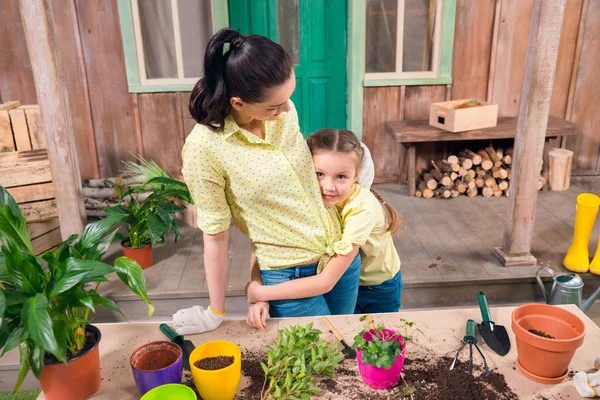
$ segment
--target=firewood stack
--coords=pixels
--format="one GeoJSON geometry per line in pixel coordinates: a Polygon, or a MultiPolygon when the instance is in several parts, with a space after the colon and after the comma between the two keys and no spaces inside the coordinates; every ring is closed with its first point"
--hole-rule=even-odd
{"type": "MultiPolygon", "coordinates": [[[[509,191],[513,149],[509,148],[505,151],[501,149],[495,149],[490,145],[484,149],[474,152],[465,148],[458,156],[452,155],[438,163],[432,160],[430,169],[423,171],[417,182],[416,196],[429,199],[435,197],[452,198],[464,195],[471,197],[482,195],[486,197],[508,195],[509,191]]],[[[538,191],[545,185],[545,180],[541,175],[538,181],[538,191]]]]}
{"type": "MultiPolygon", "coordinates": [[[[137,176],[119,177],[104,179],[92,179],[83,181],[82,192],[87,216],[100,217],[105,217],[104,208],[118,205],[118,194],[113,184],[129,186],[144,183],[146,180],[145,176],[139,175],[137,176]]],[[[148,195],[144,193],[140,193],[136,195],[137,200],[142,200],[148,195]]],[[[124,198],[124,202],[128,202],[128,198],[124,198]]]]}

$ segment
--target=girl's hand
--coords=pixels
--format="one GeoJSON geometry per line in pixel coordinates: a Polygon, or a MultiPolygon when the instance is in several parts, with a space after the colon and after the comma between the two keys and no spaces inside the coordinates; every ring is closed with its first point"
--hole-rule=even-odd
{"type": "Polygon", "coordinates": [[[269,302],[258,302],[254,304],[249,308],[246,322],[250,326],[261,331],[266,327],[266,319],[268,315],[269,309],[269,302]]]}
{"type": "Polygon", "coordinates": [[[263,288],[263,285],[255,281],[252,281],[247,284],[245,289],[246,293],[246,296],[249,303],[252,304],[262,301],[262,299],[260,295],[263,288]]]}

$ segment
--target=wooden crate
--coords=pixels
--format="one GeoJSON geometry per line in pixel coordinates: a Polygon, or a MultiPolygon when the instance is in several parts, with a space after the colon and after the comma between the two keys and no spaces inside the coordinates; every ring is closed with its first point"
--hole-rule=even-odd
{"type": "Polygon", "coordinates": [[[38,105],[23,105],[18,101],[10,101],[0,105],[0,152],[25,151],[35,149],[42,149],[46,148],[45,137],[43,131],[43,126],[38,105]]]}
{"type": "Polygon", "coordinates": [[[498,105],[489,103],[482,101],[478,101],[484,105],[475,107],[460,109],[456,108],[470,99],[458,100],[430,104],[430,110],[429,125],[451,132],[459,132],[477,129],[493,127],[497,126],[498,105]]]}

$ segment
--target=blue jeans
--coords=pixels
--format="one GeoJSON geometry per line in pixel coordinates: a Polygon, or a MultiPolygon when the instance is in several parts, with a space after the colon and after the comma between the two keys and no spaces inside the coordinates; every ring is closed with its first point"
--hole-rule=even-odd
{"type": "Polygon", "coordinates": [[[325,299],[332,315],[353,314],[356,306],[357,298],[359,291],[359,285],[361,261],[360,252],[358,252],[348,268],[330,292],[324,294],[325,299]]]}
{"type": "MultiPolygon", "coordinates": [[[[301,299],[269,301],[270,307],[269,316],[275,318],[309,316],[331,315],[329,308],[322,294],[317,296],[301,299]]],[[[305,266],[293,267],[275,270],[261,270],[261,274],[264,285],[274,285],[293,280],[316,275],[317,269],[317,263],[305,266]]]]}
{"type": "Polygon", "coordinates": [[[386,281],[379,285],[365,286],[359,286],[358,297],[354,314],[378,313],[397,312],[401,306],[401,293],[403,288],[402,275],[400,270],[393,278],[386,281]]]}

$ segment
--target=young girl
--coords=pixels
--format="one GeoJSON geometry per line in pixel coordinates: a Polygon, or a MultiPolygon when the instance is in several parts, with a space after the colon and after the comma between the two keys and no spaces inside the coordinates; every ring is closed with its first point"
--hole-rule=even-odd
{"type": "MultiPolygon", "coordinates": [[[[343,228],[342,240],[352,243],[353,247],[359,247],[362,260],[360,275],[360,284],[355,313],[397,312],[401,305],[400,297],[403,286],[400,269],[400,260],[391,236],[399,229],[399,220],[394,209],[382,200],[377,193],[361,187],[357,182],[358,168],[361,164],[364,152],[356,135],[348,130],[325,129],[317,132],[308,138],[308,144],[312,154],[323,201],[326,207],[336,206],[341,215],[343,228]]],[[[296,296],[312,296],[325,293],[327,288],[333,286],[345,270],[334,265],[327,265],[319,275],[273,286],[263,286],[255,282],[248,284],[247,293],[249,302],[285,299],[292,293],[296,296]]]]}

